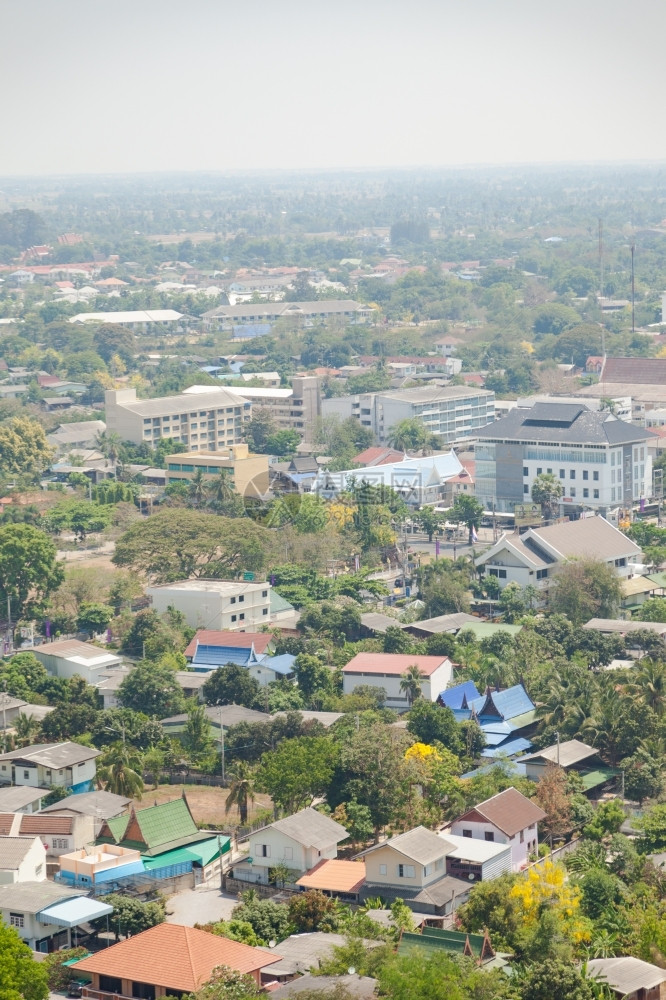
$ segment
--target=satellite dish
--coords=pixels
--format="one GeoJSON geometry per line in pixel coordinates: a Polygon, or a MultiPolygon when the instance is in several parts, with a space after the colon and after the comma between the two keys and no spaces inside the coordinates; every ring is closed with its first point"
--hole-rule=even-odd
{"type": "Polygon", "coordinates": [[[354,975],[356,971],[356,970],[354,966],[350,966],[347,971],[349,975],[354,975]]]}
{"type": "Polygon", "coordinates": [[[271,939],[269,942],[269,946],[270,948],[274,948],[275,947],[277,942],[276,941],[275,939],[271,939]]]}
{"type": "Polygon", "coordinates": [[[472,881],[476,878],[475,877],[474,873],[469,873],[468,878],[471,882],[472,881]]]}

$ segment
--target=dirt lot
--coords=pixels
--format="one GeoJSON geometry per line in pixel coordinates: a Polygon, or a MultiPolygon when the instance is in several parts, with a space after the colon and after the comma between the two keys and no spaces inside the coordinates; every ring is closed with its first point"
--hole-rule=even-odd
{"type": "MultiPolygon", "coordinates": [[[[225,815],[225,800],[228,793],[226,789],[211,786],[187,785],[160,785],[154,790],[148,786],[144,791],[143,800],[134,803],[137,809],[144,808],[180,797],[184,788],[191,812],[198,823],[225,824],[234,826],[239,823],[238,811],[234,808],[225,815]]],[[[269,796],[257,794],[255,802],[250,805],[249,820],[259,811],[273,806],[269,796]]]]}

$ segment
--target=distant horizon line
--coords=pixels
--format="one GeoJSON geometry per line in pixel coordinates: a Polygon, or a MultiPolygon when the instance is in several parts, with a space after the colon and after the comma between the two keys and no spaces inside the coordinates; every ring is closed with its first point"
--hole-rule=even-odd
{"type": "Polygon", "coordinates": [[[604,169],[631,168],[653,168],[666,167],[666,157],[661,159],[559,160],[479,162],[434,165],[430,164],[345,166],[267,167],[186,168],[167,170],[154,169],[106,171],[10,173],[0,175],[0,183],[41,180],[61,180],[92,179],[203,176],[225,177],[246,176],[347,174],[352,175],[377,173],[450,172],[467,172],[501,170],[604,169]]]}

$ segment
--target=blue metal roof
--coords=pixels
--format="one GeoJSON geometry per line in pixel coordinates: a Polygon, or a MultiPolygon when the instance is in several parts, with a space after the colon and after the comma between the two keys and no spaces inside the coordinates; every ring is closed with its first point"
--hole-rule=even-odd
{"type": "Polygon", "coordinates": [[[261,666],[266,667],[281,675],[285,676],[294,672],[294,662],[297,656],[290,654],[283,654],[277,656],[261,658],[261,666]]]}
{"type": "Polygon", "coordinates": [[[125,865],[95,873],[94,881],[97,883],[112,881],[131,875],[143,873],[144,869],[143,861],[139,860],[125,865]]]}
{"type": "Polygon", "coordinates": [[[526,764],[508,759],[503,759],[490,762],[460,776],[465,779],[471,778],[491,772],[496,767],[501,766],[506,770],[508,774],[525,777],[526,775],[526,764]]]}
{"type": "Polygon", "coordinates": [[[479,698],[479,693],[475,685],[472,681],[466,681],[446,690],[440,694],[439,699],[442,704],[453,709],[461,709],[465,696],[468,700],[479,698]]]}
{"type": "Polygon", "coordinates": [[[230,663],[246,666],[259,662],[263,659],[257,657],[252,648],[219,646],[198,644],[192,662],[193,667],[223,666],[230,663]]]}
{"type": "Polygon", "coordinates": [[[481,719],[487,718],[488,721],[499,718],[506,721],[535,709],[535,705],[529,697],[522,684],[518,684],[499,692],[493,691],[468,703],[470,708],[474,710],[481,719]]]}
{"type": "Polygon", "coordinates": [[[498,746],[493,747],[489,747],[482,751],[481,756],[485,758],[497,757],[499,755],[511,756],[532,748],[532,743],[528,740],[521,738],[515,740],[506,742],[498,746]]]}
{"type": "Polygon", "coordinates": [[[452,709],[455,719],[458,722],[466,721],[470,720],[472,716],[472,712],[468,709],[452,709]]]}

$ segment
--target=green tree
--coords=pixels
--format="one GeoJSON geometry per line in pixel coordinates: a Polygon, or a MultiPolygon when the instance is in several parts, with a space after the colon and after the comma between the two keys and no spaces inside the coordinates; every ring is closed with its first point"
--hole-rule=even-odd
{"type": "Polygon", "coordinates": [[[418,741],[427,745],[439,743],[458,755],[462,748],[461,734],[460,729],[450,708],[441,706],[424,699],[418,699],[413,705],[410,712],[407,727],[408,732],[418,741]]]}
{"type": "Polygon", "coordinates": [[[592,986],[572,963],[554,960],[529,965],[523,983],[521,992],[523,1000],[595,1000],[595,993],[592,986]]]}
{"type": "Polygon", "coordinates": [[[78,540],[82,540],[89,534],[104,531],[111,523],[113,511],[109,505],[102,505],[86,500],[71,499],[61,501],[49,511],[45,518],[45,525],[47,530],[57,535],[65,531],[71,531],[78,540]]]}
{"type": "Polygon", "coordinates": [[[114,609],[108,605],[95,603],[84,602],[80,606],[77,621],[77,625],[80,630],[94,634],[102,632],[107,628],[111,620],[114,616],[114,609]]]}
{"type": "Polygon", "coordinates": [[[42,608],[47,597],[60,586],[64,579],[64,566],[56,560],[57,552],[55,546],[45,533],[29,524],[8,524],[0,527],[0,607],[8,609],[10,601],[13,622],[29,616],[42,608]]]}
{"type": "Polygon", "coordinates": [[[336,745],[327,737],[298,737],[283,741],[273,752],[263,754],[256,776],[256,787],[268,793],[277,807],[289,814],[311,804],[317,796],[325,794],[334,772],[337,760],[336,745]]]}
{"type": "Polygon", "coordinates": [[[262,705],[261,689],[258,681],[251,676],[248,669],[238,664],[230,663],[223,667],[219,667],[208,676],[202,688],[202,697],[206,704],[211,705],[237,704],[250,708],[256,708],[262,705]]]}
{"type": "Polygon", "coordinates": [[[203,512],[178,509],[164,509],[145,520],[133,524],[118,540],[113,560],[116,565],[144,572],[158,582],[169,582],[196,577],[211,579],[232,577],[241,570],[259,571],[269,562],[274,538],[268,530],[248,519],[226,518],[203,512]]]}
{"type": "Polygon", "coordinates": [[[584,835],[590,839],[599,840],[605,837],[618,832],[626,817],[623,807],[618,799],[612,799],[599,804],[595,810],[594,816],[590,823],[584,828],[584,835]]]}
{"type": "Polygon", "coordinates": [[[525,599],[524,592],[525,588],[521,588],[519,584],[512,582],[503,588],[499,596],[498,604],[503,616],[504,621],[508,623],[514,623],[526,613],[527,609],[527,603],[525,599]]]}
{"type": "Polygon", "coordinates": [[[235,907],[232,913],[232,918],[250,923],[261,944],[266,945],[272,940],[279,942],[290,934],[291,928],[287,907],[268,899],[261,899],[254,890],[249,890],[241,894],[239,905],[235,907]]]}
{"type": "Polygon", "coordinates": [[[206,707],[197,701],[193,701],[189,706],[183,741],[191,760],[198,761],[210,754],[213,748],[213,741],[211,735],[211,724],[206,712],[206,707]]]}
{"type": "Polygon", "coordinates": [[[638,801],[640,806],[646,798],[657,798],[662,792],[664,785],[664,778],[662,768],[663,759],[657,759],[645,748],[639,747],[633,755],[622,760],[620,766],[624,774],[624,794],[629,800],[638,801]]]}
{"type": "Polygon", "coordinates": [[[289,904],[289,917],[297,933],[310,933],[320,931],[336,931],[339,921],[340,905],[338,901],[318,890],[309,890],[291,897],[289,904]]]}
{"type": "Polygon", "coordinates": [[[541,504],[544,515],[547,519],[551,519],[557,508],[558,503],[563,494],[563,489],[562,482],[551,473],[542,473],[537,476],[532,485],[531,492],[531,498],[534,503],[541,504]]]}
{"type": "Polygon", "coordinates": [[[162,719],[182,712],[185,706],[185,701],[182,689],[175,678],[173,670],[163,664],[144,661],[136,666],[121,683],[118,692],[118,701],[122,706],[144,714],[152,718],[162,719]]]}
{"type": "Polygon", "coordinates": [[[450,513],[450,519],[454,521],[465,525],[468,529],[468,541],[471,546],[473,543],[473,538],[475,530],[479,527],[484,511],[483,505],[473,496],[469,494],[458,493],[455,498],[450,513]]]}
{"type": "Polygon", "coordinates": [[[566,615],[576,626],[582,624],[594,617],[605,618],[614,618],[622,597],[621,583],[614,567],[594,558],[568,560],[558,568],[554,574],[549,592],[549,607],[553,613],[566,615]]]}
{"type": "Polygon", "coordinates": [[[662,623],[666,623],[666,599],[658,597],[647,598],[641,605],[640,610],[641,621],[646,621],[662,623]]]}
{"type": "MultiPolygon", "coordinates": [[[[105,902],[112,906],[114,911],[109,918],[109,924],[114,933],[117,941],[121,935],[126,937],[135,935],[165,921],[165,901],[155,902],[145,902],[123,895],[113,893],[105,897],[105,902]]],[[[91,922],[97,931],[106,930],[106,917],[102,917],[91,922]]]]}
{"type": "Polygon", "coordinates": [[[35,481],[49,465],[52,459],[53,451],[48,444],[43,427],[38,421],[26,416],[17,416],[0,423],[0,478],[6,482],[13,479],[35,481]]]}
{"type": "Polygon", "coordinates": [[[468,998],[479,1000],[505,1000],[516,995],[506,976],[497,971],[490,972],[476,967],[473,961],[459,959],[450,955],[441,953],[424,953],[420,948],[387,959],[377,970],[381,994],[395,1000],[460,1000],[468,998]]]}
{"type": "Polygon", "coordinates": [[[105,790],[128,798],[141,799],[144,786],[142,775],[142,760],[135,748],[121,743],[114,743],[99,760],[97,770],[97,780],[100,787],[104,786],[105,790]]]}
{"type": "Polygon", "coordinates": [[[248,764],[242,761],[236,761],[229,771],[230,784],[229,792],[225,801],[225,815],[234,807],[238,809],[241,826],[246,826],[248,817],[248,806],[255,801],[254,782],[253,773],[248,764]]]}
{"type": "Polygon", "coordinates": [[[294,661],[294,668],[298,685],[304,699],[309,703],[317,694],[330,693],[332,686],[332,677],[331,670],[316,656],[301,652],[294,661]]]}
{"type": "Polygon", "coordinates": [[[46,1000],[49,994],[47,966],[34,961],[30,947],[22,941],[15,929],[0,922],[0,1000],[46,1000]]]}
{"type": "Polygon", "coordinates": [[[270,410],[261,407],[253,410],[251,419],[245,426],[245,438],[250,446],[251,451],[261,454],[267,453],[267,445],[269,438],[277,432],[277,427],[270,410]]]}
{"type": "MultiPolygon", "coordinates": [[[[191,1000],[261,1000],[265,995],[250,975],[241,973],[229,967],[221,965],[215,968],[209,980],[191,995],[191,1000]]],[[[233,925],[238,921],[231,921],[233,925]]]]}
{"type": "Polygon", "coordinates": [[[438,436],[429,431],[423,422],[418,417],[403,419],[389,429],[387,440],[388,444],[397,450],[405,452],[420,452],[424,454],[431,454],[434,449],[440,446],[440,440],[438,436]]]}
{"type": "Polygon", "coordinates": [[[436,512],[434,508],[426,506],[421,508],[414,516],[414,519],[423,532],[428,535],[428,541],[432,542],[435,533],[441,534],[443,523],[442,516],[436,512]]]}
{"type": "Polygon", "coordinates": [[[266,453],[279,456],[289,455],[294,453],[301,439],[297,431],[286,429],[282,429],[268,436],[265,447],[266,453]]]}
{"type": "Polygon", "coordinates": [[[133,363],[137,348],[136,341],[133,333],[126,327],[119,324],[105,323],[98,327],[93,336],[93,344],[95,349],[105,362],[110,362],[113,356],[117,355],[128,364],[133,363]]]}

